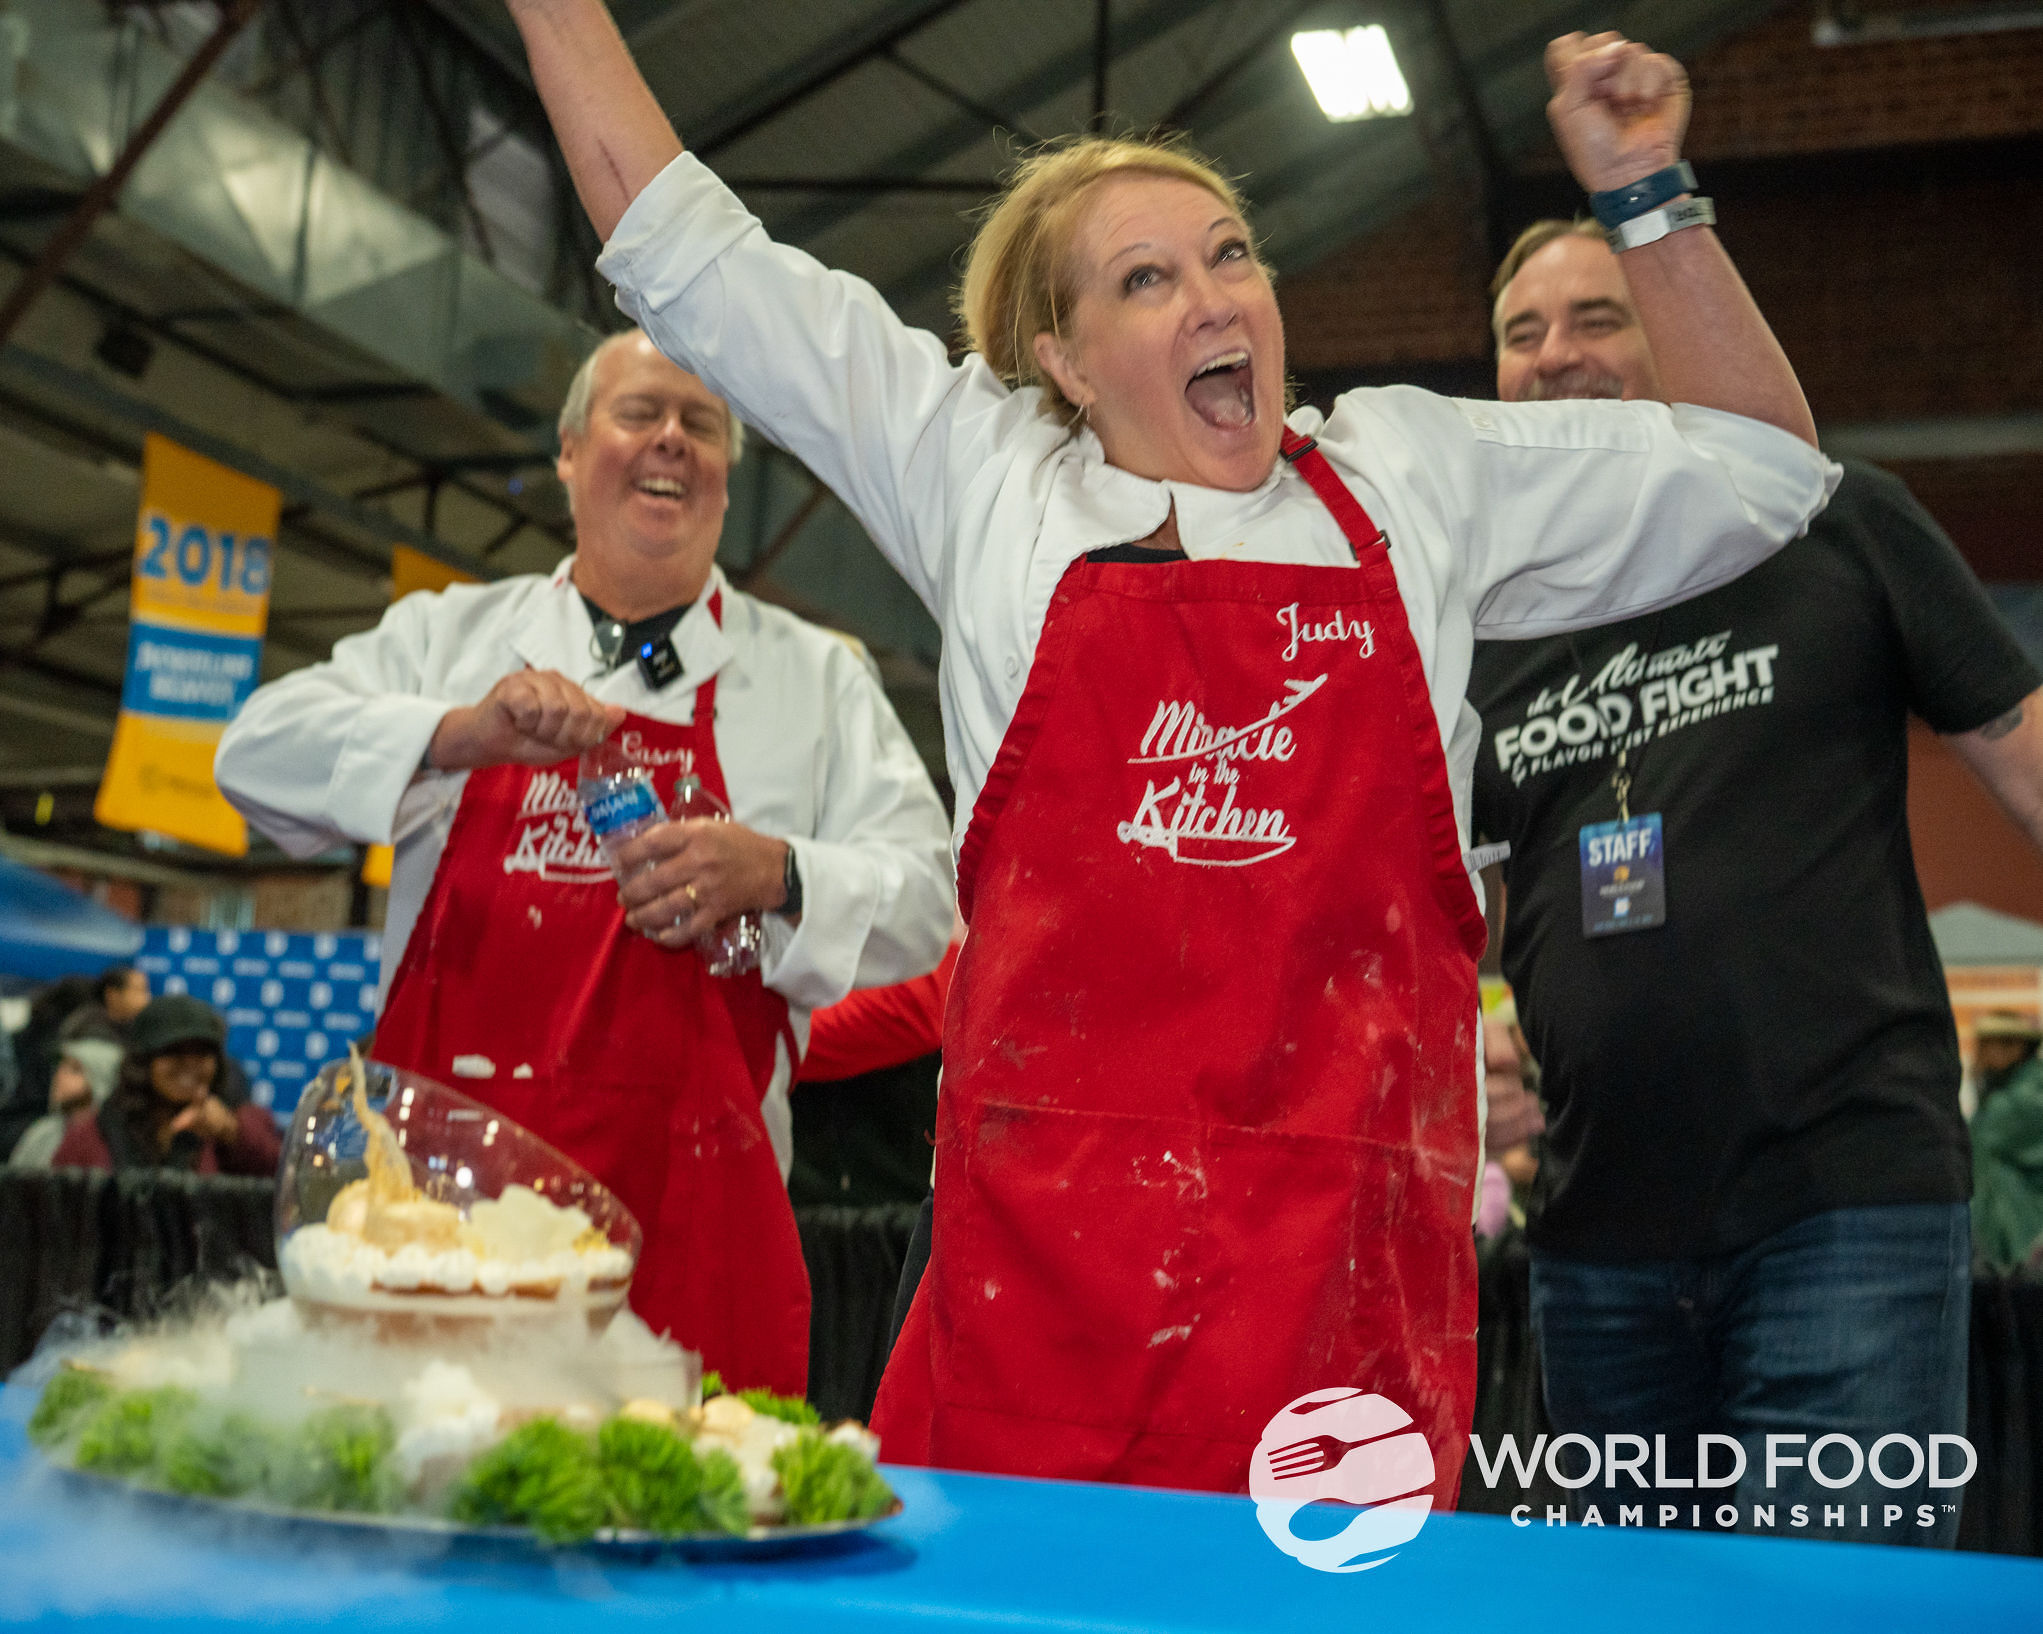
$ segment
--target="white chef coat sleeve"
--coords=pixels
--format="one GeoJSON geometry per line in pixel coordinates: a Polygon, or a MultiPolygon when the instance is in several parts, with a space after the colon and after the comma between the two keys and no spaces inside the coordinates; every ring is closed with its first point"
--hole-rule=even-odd
{"type": "Polygon", "coordinates": [[[1394,403],[1397,418],[1412,428],[1450,534],[1461,546],[1461,568],[1478,638],[1539,638],[1630,617],[1694,596],[1738,577],[1804,531],[1836,485],[1841,469],[1797,437],[1756,420],[1690,405],[1605,401],[1506,404],[1443,399],[1407,387],[1371,395],[1394,403]]]}
{"type": "Polygon", "coordinates": [[[408,815],[429,816],[432,803],[410,795],[427,745],[453,700],[422,696],[422,668],[435,620],[447,614],[443,595],[421,591],[392,606],[375,629],[340,640],[329,659],[256,688],[223,735],[216,757],[216,779],[223,794],[254,827],[294,856],[310,856],[341,842],[391,843],[409,826],[408,815]]]}
{"type": "Polygon", "coordinates": [[[954,495],[981,468],[1011,422],[1033,415],[1033,400],[1010,392],[976,355],[954,365],[937,336],[905,326],[871,285],[772,240],[732,193],[692,155],[682,154],[642,191],[623,216],[596,265],[616,287],[618,303],[663,352],[727,399],[742,419],[799,458],[845,502],[885,555],[929,606],[936,605],[954,495]]]}
{"type": "MultiPolygon", "coordinates": [[[[810,1011],[838,1001],[854,988],[886,985],[923,975],[938,965],[948,944],[955,903],[947,818],[916,750],[882,692],[877,674],[847,648],[830,657],[833,705],[819,751],[817,816],[814,835],[789,837],[803,883],[803,913],[787,939],[770,934],[761,973],[765,982],[795,1005],[810,1011]]],[[[769,915],[769,927],[785,924],[769,915]]]]}

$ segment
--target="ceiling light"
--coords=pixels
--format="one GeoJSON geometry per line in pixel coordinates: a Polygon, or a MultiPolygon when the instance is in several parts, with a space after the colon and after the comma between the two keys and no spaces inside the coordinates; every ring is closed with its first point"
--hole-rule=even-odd
{"type": "Polygon", "coordinates": [[[1329,122],[1346,122],[1386,115],[1402,115],[1411,112],[1411,96],[1383,26],[1370,25],[1342,30],[1315,30],[1293,34],[1290,46],[1317,101],[1329,122]]]}

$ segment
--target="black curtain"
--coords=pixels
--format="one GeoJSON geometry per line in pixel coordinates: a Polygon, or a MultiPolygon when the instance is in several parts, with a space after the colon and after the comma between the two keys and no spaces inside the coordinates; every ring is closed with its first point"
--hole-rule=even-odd
{"type": "Polygon", "coordinates": [[[181,1171],[28,1171],[0,1170],[0,1364],[9,1370],[27,1358],[51,1320],[66,1310],[101,1312],[117,1318],[154,1315],[176,1290],[274,1269],[274,1184],[268,1180],[201,1176],[181,1171]]]}
{"type": "MultiPolygon", "coordinates": [[[[273,1184],[267,1180],[199,1176],[177,1171],[0,1171],[0,1372],[27,1359],[50,1322],[65,1310],[117,1317],[149,1316],[190,1286],[274,1270],[273,1184]]],[[[813,1292],[810,1395],[826,1418],[868,1417],[888,1349],[893,1298],[917,1209],[905,1202],[856,1208],[825,1206],[795,1210],[813,1292]]]]}
{"type": "Polygon", "coordinates": [[[814,1206],[795,1209],[812,1288],[811,1350],[808,1395],[826,1420],[849,1417],[867,1421],[889,1351],[894,1296],[918,1210],[916,1204],[890,1203],[859,1208],[814,1206]]]}

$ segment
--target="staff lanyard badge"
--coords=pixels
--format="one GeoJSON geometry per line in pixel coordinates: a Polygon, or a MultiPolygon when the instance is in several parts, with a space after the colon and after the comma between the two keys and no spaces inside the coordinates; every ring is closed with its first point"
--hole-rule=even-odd
{"type": "Polygon", "coordinates": [[[1662,816],[1658,813],[1631,815],[1628,800],[1631,780],[1622,755],[1612,781],[1618,798],[1619,820],[1584,826],[1579,833],[1584,937],[1590,938],[1657,927],[1666,922],[1665,863],[1662,816]]]}

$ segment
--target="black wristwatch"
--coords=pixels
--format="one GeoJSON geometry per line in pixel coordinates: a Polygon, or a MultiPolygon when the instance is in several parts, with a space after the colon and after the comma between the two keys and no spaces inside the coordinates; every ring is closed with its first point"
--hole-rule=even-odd
{"type": "Polygon", "coordinates": [[[794,848],[790,843],[787,847],[783,876],[785,900],[774,912],[783,917],[792,920],[800,916],[803,904],[803,885],[794,848]]]}

